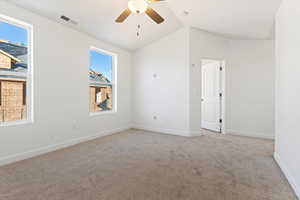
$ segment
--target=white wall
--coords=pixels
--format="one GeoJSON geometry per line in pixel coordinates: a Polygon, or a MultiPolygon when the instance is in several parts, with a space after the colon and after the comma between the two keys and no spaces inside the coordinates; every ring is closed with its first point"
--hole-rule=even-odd
{"type": "Polygon", "coordinates": [[[188,80],[189,73],[188,68],[189,56],[188,28],[183,28],[171,34],[137,51],[134,56],[134,71],[133,75],[134,79],[133,94],[133,108],[134,116],[133,121],[134,127],[167,133],[182,135],[189,135],[189,112],[188,108],[189,104],[189,98],[188,91],[189,89],[188,80]],[[157,119],[152,119],[155,115],[157,119]]]}
{"type": "Polygon", "coordinates": [[[121,129],[128,128],[131,121],[131,54],[128,52],[97,40],[42,17],[2,1],[0,1],[0,13],[26,22],[33,25],[34,29],[34,123],[30,124],[5,127],[0,127],[0,164],[1,164],[36,154],[35,150],[41,152],[53,149],[64,145],[52,146],[56,144],[68,144],[75,143],[94,135],[104,135],[121,129]],[[115,114],[106,114],[89,117],[89,110],[88,68],[89,64],[89,46],[92,45],[118,54],[119,58],[118,73],[118,112],[115,114]]]}
{"type": "Polygon", "coordinates": [[[199,30],[195,29],[191,29],[190,34],[190,57],[191,61],[190,78],[190,126],[192,133],[197,132],[201,129],[200,119],[201,115],[201,59],[225,60],[226,68],[225,76],[226,80],[226,117],[224,121],[226,124],[226,132],[230,134],[235,134],[266,138],[274,138],[274,89],[275,67],[274,46],[272,40],[233,40],[199,30]]]}
{"type": "Polygon", "coordinates": [[[299,154],[300,150],[300,137],[299,130],[300,108],[300,66],[299,62],[300,52],[300,0],[283,0],[280,8],[277,14],[276,21],[276,101],[275,136],[275,157],[297,194],[300,198],[300,158],[299,154]]]}
{"type": "Polygon", "coordinates": [[[274,138],[274,113],[275,71],[274,40],[229,40],[229,47],[226,72],[226,90],[227,94],[226,105],[226,122],[227,132],[230,133],[269,138],[274,138]]]}
{"type": "Polygon", "coordinates": [[[275,72],[273,41],[265,40],[231,40],[227,38],[193,28],[183,28],[178,31],[152,44],[137,51],[134,56],[135,64],[133,77],[135,77],[134,92],[134,121],[135,127],[183,135],[201,135],[201,60],[205,59],[226,60],[226,78],[227,82],[226,89],[226,129],[228,133],[231,133],[256,137],[273,138],[274,134],[274,70],[275,72]],[[158,116],[157,120],[153,120],[153,116],[158,116]],[[157,78],[153,78],[153,74],[157,74],[157,78]]]}

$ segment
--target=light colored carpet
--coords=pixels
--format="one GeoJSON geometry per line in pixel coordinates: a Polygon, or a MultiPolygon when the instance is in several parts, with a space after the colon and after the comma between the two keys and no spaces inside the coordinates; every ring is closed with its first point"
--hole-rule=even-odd
{"type": "Polygon", "coordinates": [[[131,130],[111,136],[105,137],[31,159],[19,162],[0,168],[0,200],[7,200],[292,200],[296,199],[290,187],[272,157],[273,147],[273,141],[267,140],[255,139],[235,136],[211,134],[200,137],[187,138],[160,134],[136,130],[131,130]]]}

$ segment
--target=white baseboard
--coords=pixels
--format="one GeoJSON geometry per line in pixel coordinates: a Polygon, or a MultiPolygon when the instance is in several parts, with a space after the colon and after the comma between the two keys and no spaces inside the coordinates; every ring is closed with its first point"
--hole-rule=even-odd
{"type": "Polygon", "coordinates": [[[227,129],[226,132],[226,134],[233,135],[244,136],[258,138],[266,139],[270,139],[274,140],[275,136],[273,135],[268,134],[264,133],[255,132],[243,131],[235,130],[227,129]]]}
{"type": "Polygon", "coordinates": [[[57,150],[75,145],[84,142],[98,138],[114,134],[123,131],[127,130],[131,128],[130,126],[126,126],[126,127],[119,128],[105,131],[103,131],[97,134],[84,137],[76,138],[72,139],[68,141],[43,147],[25,152],[23,153],[16,154],[5,157],[0,158],[0,166],[6,165],[12,163],[23,160],[41,155],[47,153],[57,150]]]}
{"type": "Polygon", "coordinates": [[[277,163],[281,169],[283,173],[287,179],[293,189],[295,193],[298,198],[299,200],[300,198],[300,187],[297,183],[295,179],[293,177],[288,169],[287,165],[284,162],[280,157],[278,153],[275,152],[274,154],[274,158],[277,163]]]}
{"type": "Polygon", "coordinates": [[[190,131],[190,136],[192,137],[203,136],[203,134],[202,130],[197,130],[199,131],[192,130],[194,131],[190,131]]]}
{"type": "Polygon", "coordinates": [[[182,136],[187,137],[191,136],[189,131],[182,130],[170,129],[161,128],[153,127],[144,126],[144,125],[133,124],[132,127],[132,128],[137,129],[149,131],[154,132],[162,133],[172,135],[182,136]]]}

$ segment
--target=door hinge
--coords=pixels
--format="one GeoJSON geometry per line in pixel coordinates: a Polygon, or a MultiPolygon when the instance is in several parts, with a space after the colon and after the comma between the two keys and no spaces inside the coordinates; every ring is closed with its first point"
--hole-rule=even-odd
{"type": "Polygon", "coordinates": [[[219,122],[222,123],[222,119],[220,119],[219,122]]]}

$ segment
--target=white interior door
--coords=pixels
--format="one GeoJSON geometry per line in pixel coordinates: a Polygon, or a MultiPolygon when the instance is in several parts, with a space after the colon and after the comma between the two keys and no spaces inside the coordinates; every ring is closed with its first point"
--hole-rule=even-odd
{"type": "Polygon", "coordinates": [[[203,62],[202,67],[202,89],[201,110],[202,114],[201,115],[201,127],[205,129],[213,130],[214,131],[221,132],[221,121],[220,123],[221,115],[221,106],[220,89],[220,85],[221,81],[220,80],[220,72],[221,62],[217,61],[206,61],[208,62],[203,62]]]}

